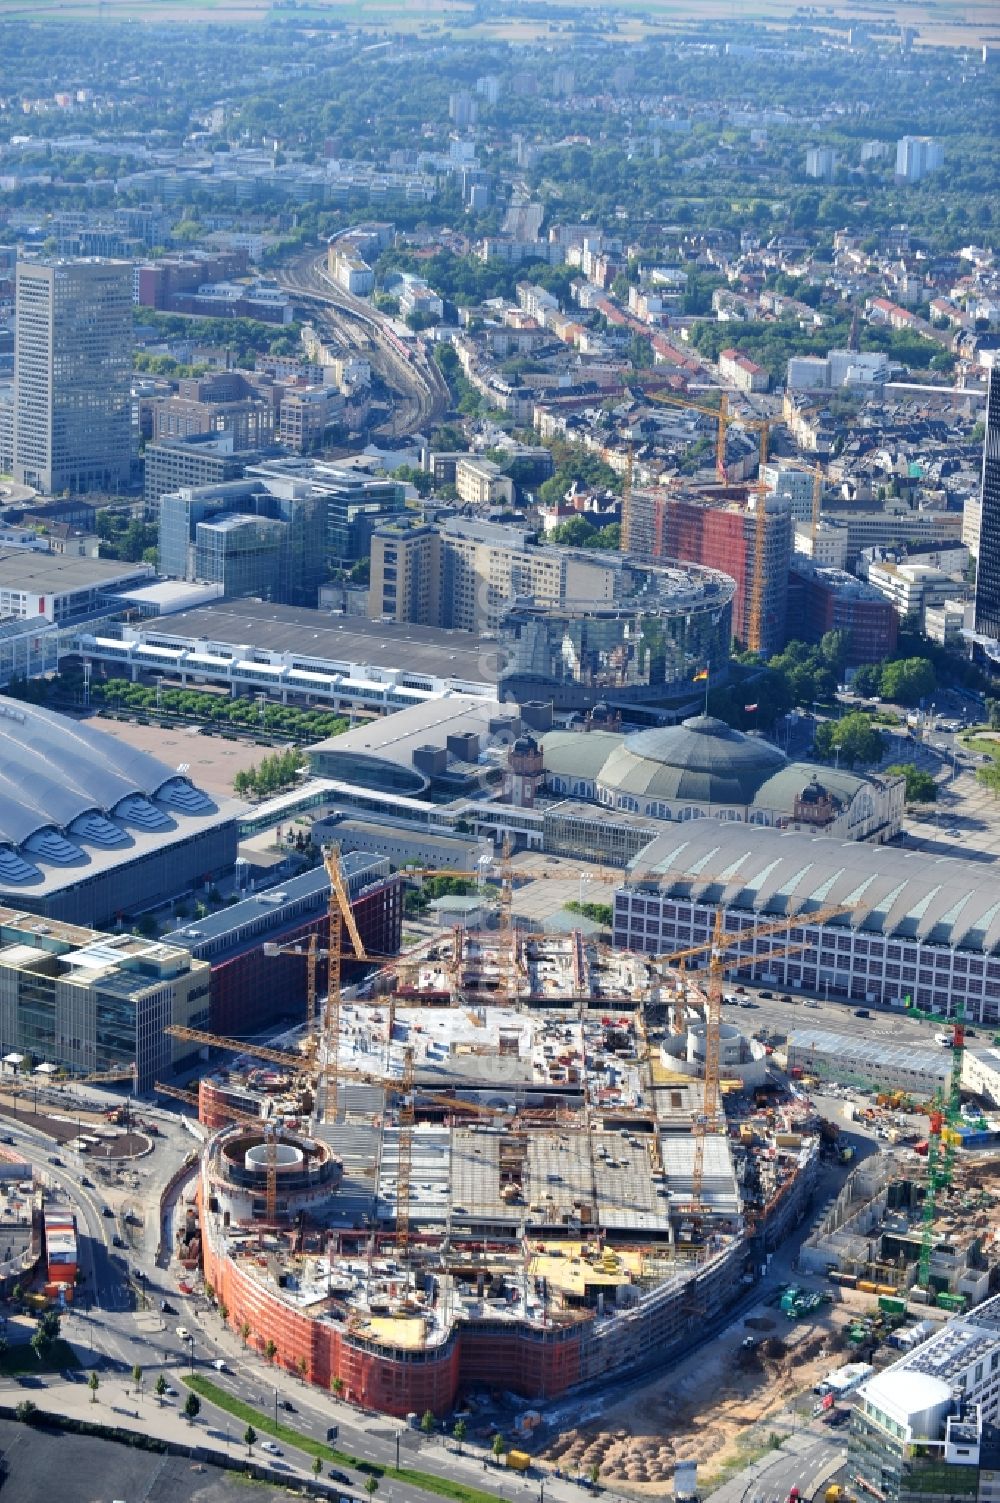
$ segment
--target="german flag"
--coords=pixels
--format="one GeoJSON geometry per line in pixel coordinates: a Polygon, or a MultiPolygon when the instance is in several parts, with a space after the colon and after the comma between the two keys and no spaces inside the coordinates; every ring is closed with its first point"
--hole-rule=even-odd
{"type": "Polygon", "coordinates": [[[707,666],[696,671],[693,677],[693,682],[698,682],[707,681],[709,677],[709,671],[707,666]]]}

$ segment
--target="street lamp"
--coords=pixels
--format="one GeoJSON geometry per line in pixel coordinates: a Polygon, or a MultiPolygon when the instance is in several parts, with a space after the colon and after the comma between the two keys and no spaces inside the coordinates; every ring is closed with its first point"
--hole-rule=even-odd
{"type": "Polygon", "coordinates": [[[192,1374],[194,1371],[194,1337],[192,1333],[188,1337],[189,1349],[190,1367],[192,1374]]]}
{"type": "Polygon", "coordinates": [[[278,1391],[276,1385],[274,1388],[274,1416],[275,1434],[277,1434],[278,1426],[278,1391]]]}

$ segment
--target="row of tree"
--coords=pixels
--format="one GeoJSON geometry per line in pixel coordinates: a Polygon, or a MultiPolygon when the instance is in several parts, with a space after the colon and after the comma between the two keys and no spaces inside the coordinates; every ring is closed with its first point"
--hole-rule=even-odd
{"type": "Polygon", "coordinates": [[[265,798],[294,785],[303,769],[302,754],[295,750],[289,750],[263,757],[260,763],[236,773],[233,780],[233,790],[238,797],[252,797],[265,798]]]}

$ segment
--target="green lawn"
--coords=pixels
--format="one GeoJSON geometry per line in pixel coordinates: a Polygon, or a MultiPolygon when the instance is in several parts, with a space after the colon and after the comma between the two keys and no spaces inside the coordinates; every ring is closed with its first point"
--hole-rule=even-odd
{"type": "Polygon", "coordinates": [[[77,1369],[80,1365],[71,1347],[63,1339],[57,1339],[42,1350],[39,1359],[27,1342],[10,1346],[0,1354],[0,1373],[9,1376],[24,1374],[46,1373],[68,1369],[77,1369]]]}
{"type": "Polygon", "coordinates": [[[1000,740],[984,736],[978,736],[973,733],[969,733],[960,738],[963,746],[977,755],[985,755],[995,760],[1000,754],[1000,740]]]}
{"type": "Polygon", "coordinates": [[[463,1503],[497,1503],[497,1495],[430,1473],[407,1467],[382,1466],[356,1457],[307,1435],[280,1420],[276,1425],[273,1416],[231,1395],[209,1379],[199,1374],[183,1376],[183,1382],[202,1398],[254,1427],[256,1431],[331,1463],[350,1467],[378,1478],[395,1479],[408,1482],[426,1491],[463,1503]]]}

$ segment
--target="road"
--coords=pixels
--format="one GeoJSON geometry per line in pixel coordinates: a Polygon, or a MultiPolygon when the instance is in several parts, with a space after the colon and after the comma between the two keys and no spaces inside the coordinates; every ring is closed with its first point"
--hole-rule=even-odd
{"type": "Polygon", "coordinates": [[[311,252],[276,273],[276,279],[339,342],[367,358],[386,384],[399,394],[401,400],[388,422],[377,429],[385,438],[398,439],[441,420],[452,403],[447,384],[419,338],[403,349],[388,322],[371,304],[342,290],[326,273],[324,259],[311,252]]]}
{"type": "MultiPolygon", "coordinates": [[[[187,1393],[182,1380],[185,1372],[200,1372],[226,1391],[318,1440],[325,1440],[330,1424],[339,1426],[338,1448],[365,1460],[392,1467],[397,1461],[464,1480],[513,1503],[525,1503],[536,1494],[538,1484],[501,1470],[467,1444],[460,1456],[451,1442],[422,1435],[383,1415],[367,1416],[242,1349],[239,1336],[228,1329],[202,1291],[185,1297],[178,1290],[177,1277],[156,1264],[158,1184],[164,1183],[194,1141],[178,1125],[168,1146],[158,1141],[162,1171],[141,1195],[132,1196],[146,1223],[139,1231],[103,1214],[104,1193],[81,1184],[85,1169],[66,1162],[57,1167],[50,1162],[55,1145],[43,1132],[18,1122],[11,1129],[16,1152],[34,1165],[38,1175],[74,1203],[78,1215],[80,1268],[84,1276],[79,1299],[62,1315],[62,1333],[73,1346],[85,1368],[100,1371],[100,1402],[114,1412],[119,1422],[190,1440],[190,1432],[178,1415],[187,1393]],[[149,1402],[157,1378],[162,1372],[174,1393],[162,1405],[149,1402]],[[135,1396],[130,1378],[134,1365],[142,1369],[146,1402],[135,1396]],[[110,1239],[124,1231],[135,1236],[135,1248],[115,1250],[110,1239]],[[148,1309],[137,1309],[136,1290],[145,1290],[148,1309]],[[178,1327],[191,1332],[190,1342],[178,1336],[178,1327]],[[227,1370],[219,1373],[212,1364],[223,1360],[227,1370]]],[[[51,1376],[45,1380],[45,1393],[31,1393],[39,1406],[88,1417],[89,1392],[83,1384],[51,1376]]],[[[240,1445],[245,1423],[204,1401],[198,1428],[222,1445],[240,1445]]],[[[428,1493],[395,1479],[379,1486],[379,1503],[427,1503],[428,1493]]],[[[281,1466],[293,1473],[312,1476],[313,1456],[281,1441],[281,1466]]],[[[561,1503],[578,1503],[582,1491],[568,1482],[546,1478],[546,1491],[561,1503]]],[[[338,1465],[348,1482],[345,1490],[362,1499],[364,1475],[338,1465]]],[[[0,1378],[0,1393],[23,1397],[15,1379],[0,1378]]],[[[168,1208],[164,1230],[170,1246],[175,1200],[168,1208]]]]}

